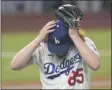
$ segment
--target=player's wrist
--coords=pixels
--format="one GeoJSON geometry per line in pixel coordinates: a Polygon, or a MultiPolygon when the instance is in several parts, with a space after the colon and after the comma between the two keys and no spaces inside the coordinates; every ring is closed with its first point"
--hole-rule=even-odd
{"type": "Polygon", "coordinates": [[[75,40],[80,37],[79,36],[78,34],[77,34],[73,35],[71,35],[70,38],[75,40]]]}
{"type": "Polygon", "coordinates": [[[74,32],[69,33],[69,35],[72,40],[76,40],[76,39],[80,38],[77,30],[72,31],[74,32]]]}
{"type": "Polygon", "coordinates": [[[72,37],[79,35],[78,34],[78,29],[70,28],[69,31],[69,36],[72,37]]]}
{"type": "Polygon", "coordinates": [[[39,44],[43,41],[41,37],[42,36],[37,36],[35,40],[38,45],[39,42],[39,44]]]}

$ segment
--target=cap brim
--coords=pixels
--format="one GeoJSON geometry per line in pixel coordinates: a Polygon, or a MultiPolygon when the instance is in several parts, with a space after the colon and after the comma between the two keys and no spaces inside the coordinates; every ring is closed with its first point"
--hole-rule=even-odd
{"type": "Polygon", "coordinates": [[[48,43],[48,49],[51,53],[58,54],[63,54],[67,52],[69,48],[69,43],[59,45],[51,44],[53,43],[48,43]]]}

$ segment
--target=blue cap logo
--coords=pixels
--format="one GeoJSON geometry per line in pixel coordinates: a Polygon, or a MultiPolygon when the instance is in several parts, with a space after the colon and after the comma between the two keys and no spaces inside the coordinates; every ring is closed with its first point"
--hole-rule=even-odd
{"type": "Polygon", "coordinates": [[[56,36],[55,38],[54,36],[55,44],[60,44],[60,42],[57,38],[56,40],[56,36]]]}
{"type": "Polygon", "coordinates": [[[68,29],[69,28],[66,28],[64,24],[62,24],[64,23],[59,20],[57,20],[56,25],[55,29],[54,27],[55,31],[49,34],[48,39],[48,49],[51,53],[58,54],[62,54],[67,52],[69,48],[70,44],[69,40],[70,41],[71,40],[69,36],[68,29]]]}

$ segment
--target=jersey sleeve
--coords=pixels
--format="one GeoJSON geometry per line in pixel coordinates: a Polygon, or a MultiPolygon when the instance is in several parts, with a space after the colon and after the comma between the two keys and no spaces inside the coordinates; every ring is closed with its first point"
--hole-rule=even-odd
{"type": "Polygon", "coordinates": [[[39,48],[37,48],[32,55],[32,63],[35,64],[39,64],[40,57],[39,48]]]}
{"type": "Polygon", "coordinates": [[[94,43],[92,40],[86,37],[85,40],[86,45],[94,52],[100,57],[100,56],[94,43]]]}
{"type": "Polygon", "coordinates": [[[32,55],[32,63],[35,64],[41,65],[42,61],[42,57],[43,45],[41,43],[40,46],[36,49],[32,55]]]}

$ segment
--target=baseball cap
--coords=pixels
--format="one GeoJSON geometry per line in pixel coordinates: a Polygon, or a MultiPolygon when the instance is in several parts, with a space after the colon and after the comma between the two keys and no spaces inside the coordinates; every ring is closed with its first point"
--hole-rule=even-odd
{"type": "Polygon", "coordinates": [[[70,39],[69,35],[68,30],[65,26],[62,21],[58,20],[56,21],[56,25],[55,29],[54,27],[55,31],[49,34],[48,39],[48,49],[51,53],[58,54],[63,54],[67,52],[69,48],[70,42],[69,44],[70,39]]]}

